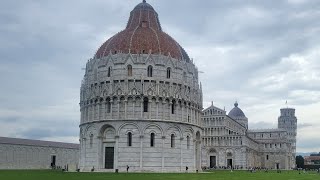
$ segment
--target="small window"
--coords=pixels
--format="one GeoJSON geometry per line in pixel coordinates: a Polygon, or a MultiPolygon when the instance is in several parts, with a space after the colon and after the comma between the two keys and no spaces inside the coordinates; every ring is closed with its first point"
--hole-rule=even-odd
{"type": "Polygon", "coordinates": [[[190,122],[190,116],[189,114],[187,118],[188,122],[190,122]]]}
{"type": "Polygon", "coordinates": [[[90,134],[90,148],[92,148],[93,144],[93,134],[90,134]]]}
{"type": "Polygon", "coordinates": [[[110,67],[109,66],[107,76],[110,77],[111,75],[112,68],[110,67]]]}
{"type": "Polygon", "coordinates": [[[153,69],[153,68],[150,64],[150,66],[148,66],[147,72],[147,76],[149,77],[153,77],[152,76],[153,71],[152,73],[153,69]]]}
{"type": "Polygon", "coordinates": [[[266,160],[269,160],[269,156],[267,154],[266,156],[266,160]]]}
{"type": "Polygon", "coordinates": [[[128,146],[132,146],[132,134],[130,131],[127,135],[127,142],[128,146]]]}
{"type": "Polygon", "coordinates": [[[155,134],[153,133],[151,133],[150,138],[150,147],[154,147],[155,139],[155,134]]]}
{"type": "Polygon", "coordinates": [[[174,148],[175,146],[175,135],[173,134],[171,134],[171,148],[174,148]]]}
{"type": "Polygon", "coordinates": [[[187,136],[187,149],[190,149],[190,138],[191,137],[187,136]]]}
{"type": "Polygon", "coordinates": [[[171,75],[171,68],[167,68],[167,79],[170,79],[171,75]]]}
{"type": "Polygon", "coordinates": [[[127,66],[128,76],[132,76],[132,66],[130,65],[127,66]]]}
{"type": "Polygon", "coordinates": [[[144,98],[143,104],[144,112],[148,112],[148,98],[144,98]]]}
{"type": "Polygon", "coordinates": [[[272,137],[272,134],[270,132],[270,137],[272,137]]]}

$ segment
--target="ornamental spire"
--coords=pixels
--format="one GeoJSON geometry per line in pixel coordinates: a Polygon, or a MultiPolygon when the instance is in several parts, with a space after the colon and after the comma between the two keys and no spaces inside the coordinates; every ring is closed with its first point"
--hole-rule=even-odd
{"type": "Polygon", "coordinates": [[[146,3],[146,0],[143,0],[143,3],[146,3]]]}

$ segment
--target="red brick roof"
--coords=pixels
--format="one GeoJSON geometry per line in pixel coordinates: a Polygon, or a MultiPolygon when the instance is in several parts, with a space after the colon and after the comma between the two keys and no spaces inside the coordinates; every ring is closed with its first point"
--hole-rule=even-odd
{"type": "Polygon", "coordinates": [[[183,48],[170,36],[162,31],[158,15],[151,5],[144,1],[139,4],[131,11],[129,19],[126,28],[109,39],[100,47],[95,55],[95,58],[100,58],[106,56],[110,53],[114,54],[119,53],[146,54],[150,53],[153,54],[171,55],[171,57],[189,62],[190,60],[187,54],[183,48]]]}

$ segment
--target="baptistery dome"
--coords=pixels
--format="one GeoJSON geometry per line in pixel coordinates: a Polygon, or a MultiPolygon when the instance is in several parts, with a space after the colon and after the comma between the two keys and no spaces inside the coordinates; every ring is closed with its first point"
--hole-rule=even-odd
{"type": "Polygon", "coordinates": [[[121,53],[144,54],[156,54],[169,55],[174,58],[179,60],[183,60],[189,62],[190,60],[188,55],[182,47],[170,36],[164,32],[162,30],[159,19],[157,13],[151,5],[144,1],[139,4],[131,11],[129,19],[126,28],[112,37],[107,40],[98,50],[95,55],[95,58],[100,58],[106,56],[110,53],[114,54],[121,53]]]}
{"type": "Polygon", "coordinates": [[[198,81],[198,70],[182,47],[171,37],[162,31],[158,15],[151,5],[144,1],[135,7],[131,12],[126,28],[110,38],[100,47],[93,58],[89,59],[86,65],[85,72],[80,91],[80,158],[79,167],[81,171],[89,171],[94,167],[96,171],[126,171],[128,165],[131,171],[180,172],[185,171],[186,166],[192,171],[201,170],[200,162],[201,140],[202,91],[198,81]]]}

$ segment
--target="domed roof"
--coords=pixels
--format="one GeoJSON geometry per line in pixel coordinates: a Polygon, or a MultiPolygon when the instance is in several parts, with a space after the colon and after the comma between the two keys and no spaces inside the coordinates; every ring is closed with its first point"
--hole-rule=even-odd
{"type": "Polygon", "coordinates": [[[155,11],[153,7],[144,0],[143,2],[138,4],[131,12],[126,28],[109,39],[104,43],[102,45],[95,54],[95,58],[100,58],[106,56],[110,53],[114,54],[119,53],[146,54],[150,53],[153,54],[171,55],[171,57],[189,62],[190,58],[184,49],[170,36],[164,32],[162,30],[158,16],[157,12],[155,11]]]}
{"type": "Polygon", "coordinates": [[[242,110],[238,107],[238,103],[236,101],[234,105],[235,107],[227,114],[231,117],[236,118],[241,118],[246,117],[242,110]]]}

